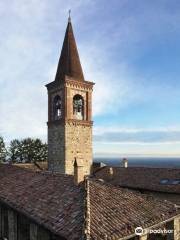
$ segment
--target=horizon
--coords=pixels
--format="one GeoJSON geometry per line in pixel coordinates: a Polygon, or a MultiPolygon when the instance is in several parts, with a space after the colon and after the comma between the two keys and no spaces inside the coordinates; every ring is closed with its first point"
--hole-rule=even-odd
{"type": "Polygon", "coordinates": [[[39,138],[47,142],[47,93],[44,85],[54,80],[68,19],[68,10],[71,9],[71,19],[85,79],[95,82],[93,97],[93,118],[94,122],[93,135],[93,150],[95,156],[109,156],[126,157],[130,156],[173,157],[180,158],[180,107],[180,83],[179,79],[180,73],[179,65],[180,59],[180,27],[178,23],[180,19],[180,2],[176,1],[172,2],[159,0],[154,2],[140,0],[136,2],[112,0],[110,7],[108,1],[100,2],[79,0],[75,2],[71,0],[66,2],[54,0],[50,3],[46,0],[42,2],[38,0],[30,1],[26,3],[21,0],[10,4],[10,0],[0,3],[0,15],[2,20],[0,24],[0,31],[2,38],[0,42],[0,61],[1,65],[0,74],[0,109],[1,113],[0,126],[0,133],[4,138],[7,144],[15,138],[21,139],[28,137],[39,138]]]}

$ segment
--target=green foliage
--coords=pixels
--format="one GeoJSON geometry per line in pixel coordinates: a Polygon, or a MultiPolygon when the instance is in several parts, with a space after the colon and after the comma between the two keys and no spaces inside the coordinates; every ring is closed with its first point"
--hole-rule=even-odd
{"type": "Polygon", "coordinates": [[[47,144],[41,143],[43,142],[39,139],[35,139],[27,138],[20,141],[16,139],[11,141],[9,149],[9,153],[10,161],[14,163],[18,162],[29,163],[40,161],[46,161],[47,159],[47,144]]]}
{"type": "Polygon", "coordinates": [[[6,161],[7,153],[7,152],[3,138],[0,136],[0,162],[5,162],[6,161]]]}
{"type": "Polygon", "coordinates": [[[19,140],[15,139],[11,141],[10,144],[10,145],[8,153],[10,159],[9,160],[13,163],[18,162],[22,162],[22,158],[21,153],[22,151],[21,146],[21,142],[19,140]]]}

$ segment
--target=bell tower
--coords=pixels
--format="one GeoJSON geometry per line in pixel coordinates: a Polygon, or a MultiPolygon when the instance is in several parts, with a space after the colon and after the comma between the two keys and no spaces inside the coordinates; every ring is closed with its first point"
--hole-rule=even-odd
{"type": "Polygon", "coordinates": [[[70,17],[69,17],[62,48],[56,74],[54,81],[46,85],[48,93],[48,168],[49,170],[59,172],[63,174],[74,174],[74,164],[80,162],[81,164],[81,174],[87,175],[91,173],[92,159],[92,124],[93,126],[92,117],[92,92],[94,83],[85,81],[82,69],[76,44],[74,36],[70,17]]]}

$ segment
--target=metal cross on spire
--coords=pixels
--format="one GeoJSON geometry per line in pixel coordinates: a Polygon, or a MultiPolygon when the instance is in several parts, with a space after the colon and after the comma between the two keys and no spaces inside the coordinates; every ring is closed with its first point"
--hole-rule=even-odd
{"type": "Polygon", "coordinates": [[[71,22],[71,9],[69,9],[68,14],[69,14],[68,21],[69,22],[71,22]]]}

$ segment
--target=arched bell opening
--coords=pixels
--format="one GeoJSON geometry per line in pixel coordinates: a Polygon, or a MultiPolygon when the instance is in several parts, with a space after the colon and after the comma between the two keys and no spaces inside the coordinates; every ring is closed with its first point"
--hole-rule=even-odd
{"type": "Polygon", "coordinates": [[[60,96],[58,95],[57,94],[54,98],[53,105],[53,116],[54,120],[58,120],[62,118],[62,100],[60,96]]]}
{"type": "Polygon", "coordinates": [[[73,112],[74,118],[80,120],[84,120],[84,100],[82,96],[78,94],[74,96],[73,99],[73,112]]]}

